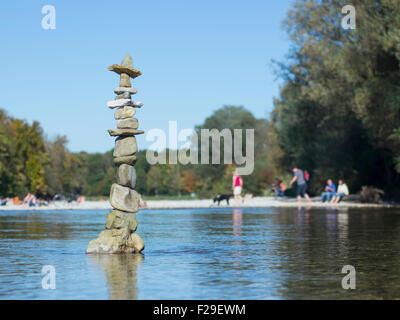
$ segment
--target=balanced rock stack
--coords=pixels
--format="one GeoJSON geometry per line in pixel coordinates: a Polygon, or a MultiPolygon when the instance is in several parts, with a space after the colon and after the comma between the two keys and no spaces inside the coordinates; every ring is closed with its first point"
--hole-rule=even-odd
{"type": "Polygon", "coordinates": [[[88,246],[86,253],[136,253],[141,252],[144,248],[144,242],[138,234],[134,233],[137,228],[137,222],[134,215],[139,209],[139,194],[134,190],[136,185],[136,171],[134,165],[136,160],[137,145],[135,135],[145,133],[138,129],[138,120],[132,117],[136,114],[136,108],[142,107],[144,103],[131,101],[131,95],[136,94],[136,90],[131,85],[130,78],[134,79],[142,74],[140,71],[134,69],[132,58],[127,54],[120,65],[112,65],[108,69],[115,72],[120,75],[120,86],[114,90],[117,95],[115,100],[107,103],[107,106],[112,109],[116,109],[114,116],[117,121],[117,129],[108,130],[109,134],[116,137],[114,153],[114,162],[118,167],[116,177],[116,182],[111,186],[110,199],[110,203],[113,208],[110,212],[107,217],[105,229],[99,234],[98,238],[91,241],[88,246]]]}

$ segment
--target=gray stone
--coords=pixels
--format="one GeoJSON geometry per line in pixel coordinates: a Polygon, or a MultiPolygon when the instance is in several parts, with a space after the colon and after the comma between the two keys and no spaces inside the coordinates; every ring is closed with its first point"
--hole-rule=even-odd
{"type": "Polygon", "coordinates": [[[139,209],[139,196],[137,192],[127,187],[121,186],[115,183],[111,186],[110,197],[110,203],[112,207],[121,211],[130,212],[137,212],[139,209]]]}
{"type": "MultiPolygon", "coordinates": [[[[122,80],[122,76],[126,76],[129,80],[129,76],[133,79],[143,74],[139,71],[133,68],[133,63],[132,59],[127,56],[126,56],[123,61],[124,65],[120,65],[116,64],[113,65],[108,67],[108,71],[109,70],[121,75],[121,80],[122,80]]],[[[128,85],[124,85],[125,81],[120,81],[120,86],[123,87],[128,87],[128,85]]],[[[129,86],[130,88],[130,83],[129,86]]]]}
{"type": "Polygon", "coordinates": [[[132,136],[128,136],[126,137],[120,137],[116,139],[114,152],[113,155],[115,157],[131,156],[137,152],[137,147],[136,138],[132,136]]]}
{"type": "Polygon", "coordinates": [[[128,106],[134,106],[134,103],[129,99],[118,99],[120,100],[116,100],[107,102],[107,106],[112,109],[119,107],[128,106]]]}
{"type": "Polygon", "coordinates": [[[115,165],[119,165],[123,164],[134,165],[136,161],[137,158],[136,155],[132,155],[134,156],[117,157],[114,157],[114,161],[113,159],[115,165]]]}
{"type": "Polygon", "coordinates": [[[134,248],[136,253],[139,253],[144,250],[145,246],[144,242],[141,237],[137,234],[136,233],[132,233],[130,236],[130,237],[127,242],[127,246],[129,247],[133,247],[134,248]]]}
{"type": "Polygon", "coordinates": [[[120,75],[120,87],[131,87],[131,83],[129,74],[125,73],[122,72],[127,70],[120,69],[119,71],[120,75]]]}
{"type": "Polygon", "coordinates": [[[123,119],[130,118],[135,115],[136,111],[137,110],[133,107],[129,106],[125,106],[120,108],[119,108],[115,111],[114,116],[115,119],[118,120],[123,119]]]}
{"type": "Polygon", "coordinates": [[[123,93],[117,96],[115,100],[127,99],[131,99],[131,94],[127,92],[123,93]]]}
{"type": "Polygon", "coordinates": [[[87,249],[85,253],[92,254],[100,254],[105,253],[109,254],[130,253],[139,253],[145,248],[144,243],[140,236],[135,233],[130,233],[127,227],[123,229],[103,230],[96,239],[90,241],[87,249]]]}
{"type": "Polygon", "coordinates": [[[106,225],[106,229],[117,229],[128,228],[131,232],[135,232],[138,224],[133,213],[126,212],[114,209],[107,215],[106,225]]]}
{"type": "Polygon", "coordinates": [[[144,131],[135,129],[109,129],[108,131],[110,136],[132,136],[142,134],[144,133],[144,131]]]}
{"type": "Polygon", "coordinates": [[[140,108],[145,104],[142,102],[136,101],[132,101],[134,107],[139,108],[140,108]]]}
{"type": "Polygon", "coordinates": [[[118,167],[116,175],[117,184],[128,187],[134,189],[136,185],[136,172],[135,167],[126,164],[122,164],[118,167]]]}
{"type": "Polygon", "coordinates": [[[138,120],[134,118],[126,118],[128,119],[119,120],[117,124],[117,128],[120,129],[137,129],[138,127],[138,120]]]}
{"type": "Polygon", "coordinates": [[[122,66],[133,68],[133,61],[132,57],[128,54],[127,53],[121,63],[122,66]]]}
{"type": "Polygon", "coordinates": [[[137,90],[133,88],[125,87],[119,87],[114,89],[114,92],[119,95],[125,93],[136,94],[137,92],[137,90]]]}

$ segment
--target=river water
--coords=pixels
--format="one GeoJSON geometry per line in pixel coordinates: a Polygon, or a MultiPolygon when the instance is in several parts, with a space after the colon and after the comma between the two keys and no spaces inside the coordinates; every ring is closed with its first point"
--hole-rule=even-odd
{"type": "Polygon", "coordinates": [[[212,208],[208,209],[142,210],[137,215],[139,226],[137,231],[145,241],[146,247],[142,255],[86,255],[85,250],[89,241],[95,238],[104,227],[107,211],[0,211],[0,299],[400,299],[400,211],[385,209],[336,209],[230,208],[212,208]],[[55,270],[55,289],[42,289],[42,281],[46,274],[42,274],[42,267],[50,264],[55,270]],[[343,290],[342,279],[347,275],[341,271],[346,264],[355,268],[355,289],[343,290]]]}

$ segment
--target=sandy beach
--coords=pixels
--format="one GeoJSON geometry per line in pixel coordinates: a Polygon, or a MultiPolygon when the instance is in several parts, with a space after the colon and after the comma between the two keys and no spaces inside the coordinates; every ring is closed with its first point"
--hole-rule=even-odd
{"type": "MultiPolygon", "coordinates": [[[[9,205],[0,207],[0,211],[23,210],[107,210],[112,208],[108,201],[87,201],[83,203],[58,201],[45,206],[37,207],[29,207],[26,205],[9,205]]],[[[201,200],[152,200],[146,201],[147,207],[140,208],[141,210],[152,209],[173,209],[196,208],[202,208],[219,207],[211,199],[205,199],[201,200]]],[[[298,206],[296,199],[282,199],[276,200],[272,197],[257,197],[250,199],[246,199],[244,203],[240,203],[238,207],[287,207],[289,208],[298,206]]],[[[310,207],[327,207],[350,208],[380,208],[385,207],[389,208],[400,207],[399,205],[385,204],[365,204],[345,201],[338,204],[324,203],[320,202],[318,197],[311,199],[313,200],[310,207]]],[[[235,207],[235,203],[232,199],[229,206],[225,203],[227,201],[221,202],[220,207],[235,207]]],[[[307,203],[304,199],[301,206],[308,207],[307,203]]]]}

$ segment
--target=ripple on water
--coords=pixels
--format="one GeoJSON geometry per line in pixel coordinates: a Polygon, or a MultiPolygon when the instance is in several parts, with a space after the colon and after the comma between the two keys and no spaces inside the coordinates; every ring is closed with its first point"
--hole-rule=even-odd
{"type": "Polygon", "coordinates": [[[400,211],[383,209],[371,210],[349,209],[345,211],[318,209],[305,210],[270,208],[211,208],[207,209],[147,210],[137,215],[139,226],[137,231],[147,244],[143,255],[109,256],[86,255],[85,250],[89,241],[95,238],[104,227],[107,210],[91,211],[34,211],[0,212],[0,299],[7,299],[299,299],[355,299],[400,298],[400,276],[398,272],[400,245],[400,211]],[[340,269],[346,264],[355,265],[357,272],[357,290],[350,291],[341,289],[342,274],[340,269]],[[47,264],[56,268],[56,290],[42,290],[42,268],[47,264]]]}

